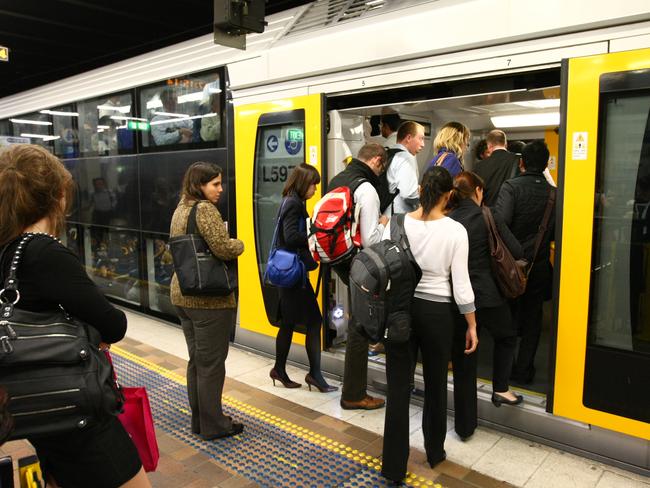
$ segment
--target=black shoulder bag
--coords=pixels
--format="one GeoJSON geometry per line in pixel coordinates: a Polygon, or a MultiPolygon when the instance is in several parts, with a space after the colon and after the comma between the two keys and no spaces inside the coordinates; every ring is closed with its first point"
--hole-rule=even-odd
{"type": "MultiPolygon", "coordinates": [[[[21,236],[10,265],[8,276],[0,293],[0,383],[6,388],[9,398],[9,409],[14,419],[14,430],[9,439],[32,438],[59,434],[84,428],[109,415],[116,415],[121,411],[123,400],[121,392],[114,381],[112,369],[105,356],[98,348],[101,340],[99,332],[91,326],[70,316],[62,308],[49,312],[31,312],[17,308],[20,298],[17,270],[27,245],[37,234],[29,233],[21,236]]],[[[0,256],[1,264],[7,247],[0,256]]]]}
{"type": "Polygon", "coordinates": [[[229,267],[227,263],[213,255],[208,245],[198,231],[196,219],[198,203],[191,208],[186,227],[186,234],[172,237],[169,241],[170,248],[172,255],[174,268],[182,294],[186,296],[228,296],[237,288],[237,277],[234,267],[229,267]]]}

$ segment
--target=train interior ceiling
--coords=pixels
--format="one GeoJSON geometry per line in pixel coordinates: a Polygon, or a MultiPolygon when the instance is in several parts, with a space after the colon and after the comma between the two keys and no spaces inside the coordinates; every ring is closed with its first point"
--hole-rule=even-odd
{"type": "MultiPolygon", "coordinates": [[[[470,170],[478,163],[473,150],[479,140],[485,137],[490,130],[497,128],[504,130],[509,141],[529,141],[533,139],[544,139],[549,146],[551,157],[549,169],[557,182],[558,128],[560,117],[560,107],[559,70],[555,84],[552,76],[543,76],[549,85],[525,87],[525,83],[515,83],[513,79],[503,78],[496,84],[486,81],[485,85],[471,83],[482,92],[436,98],[426,98],[434,91],[431,87],[409,88],[405,89],[404,99],[400,100],[393,90],[390,96],[392,103],[381,103],[382,94],[354,96],[347,96],[343,102],[336,99],[328,101],[328,108],[334,105],[337,109],[328,111],[330,128],[328,135],[328,178],[342,170],[345,157],[356,154],[361,146],[370,138],[378,135],[370,122],[374,116],[393,111],[397,112],[402,120],[415,120],[425,125],[425,147],[417,156],[420,175],[427,164],[433,157],[433,141],[437,131],[445,122],[458,121],[467,126],[471,132],[469,148],[464,158],[464,166],[470,170]],[[513,89],[498,89],[509,85],[519,86],[513,89]]],[[[532,403],[544,406],[549,384],[548,372],[550,356],[551,302],[545,302],[543,330],[536,360],[537,373],[533,382],[525,387],[530,393],[532,403]]],[[[489,334],[485,333],[481,335],[481,346],[479,352],[479,376],[485,384],[491,379],[491,361],[493,344],[489,334]]],[[[337,278],[331,282],[330,305],[325,309],[345,311],[347,298],[345,287],[337,278]]],[[[330,352],[342,356],[345,345],[342,341],[339,323],[338,337],[330,341],[330,352]]],[[[380,366],[385,360],[384,354],[370,350],[370,360],[380,366]]],[[[451,94],[466,82],[461,80],[452,84],[451,94]]],[[[336,329],[337,321],[330,318],[330,329],[336,329]]],[[[381,138],[370,139],[381,142],[381,138]]]]}

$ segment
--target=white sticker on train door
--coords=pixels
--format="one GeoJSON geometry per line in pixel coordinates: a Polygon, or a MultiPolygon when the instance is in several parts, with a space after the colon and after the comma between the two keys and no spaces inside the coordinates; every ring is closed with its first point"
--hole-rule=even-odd
{"type": "Polygon", "coordinates": [[[317,165],[318,161],[318,147],[316,146],[310,146],[309,149],[309,163],[312,165],[317,165]]]}
{"type": "Polygon", "coordinates": [[[572,148],[572,160],[587,160],[588,138],[588,132],[574,132],[572,139],[573,143],[572,148]]]}

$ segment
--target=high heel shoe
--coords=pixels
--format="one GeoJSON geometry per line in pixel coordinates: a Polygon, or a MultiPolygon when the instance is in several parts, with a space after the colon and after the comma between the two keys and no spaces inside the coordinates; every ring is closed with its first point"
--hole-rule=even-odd
{"type": "Polygon", "coordinates": [[[300,388],[302,384],[292,381],[288,377],[284,378],[279,374],[275,368],[270,371],[269,375],[273,382],[274,387],[275,385],[275,380],[280,381],[285,388],[300,388]]]}
{"type": "Polygon", "coordinates": [[[503,404],[510,405],[515,405],[519,404],[523,402],[523,395],[515,395],[516,399],[514,400],[510,400],[506,398],[499,394],[493,392],[492,397],[492,402],[495,407],[499,407],[503,404]]]}
{"type": "Polygon", "coordinates": [[[337,391],[338,387],[326,384],[321,386],[310,374],[306,374],[305,381],[307,383],[310,391],[312,386],[316,388],[322,393],[327,393],[337,391]]]}

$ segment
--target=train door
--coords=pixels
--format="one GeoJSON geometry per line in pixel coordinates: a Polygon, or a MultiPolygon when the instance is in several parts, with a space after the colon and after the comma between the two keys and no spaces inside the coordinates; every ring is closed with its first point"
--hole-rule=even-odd
{"type": "MultiPolygon", "coordinates": [[[[282,196],[282,190],[293,167],[304,162],[316,166],[325,180],[322,170],[324,158],[324,95],[317,94],[259,103],[235,106],[235,148],[236,200],[238,237],[245,242],[245,252],[239,259],[239,328],[274,337],[277,331],[272,325],[278,325],[278,299],[277,290],[261,285],[274,231],[275,222],[282,196]]],[[[314,197],[308,203],[309,212],[320,196],[320,186],[314,197]]],[[[304,342],[304,337],[296,333],[295,342],[304,342]]],[[[312,273],[310,280],[316,286],[317,273],[312,273]]]]}
{"type": "Polygon", "coordinates": [[[563,163],[560,167],[560,195],[561,227],[556,235],[561,261],[559,281],[558,322],[553,413],[583,422],[645,439],[650,439],[650,49],[564,60],[563,67],[563,163]]]}

